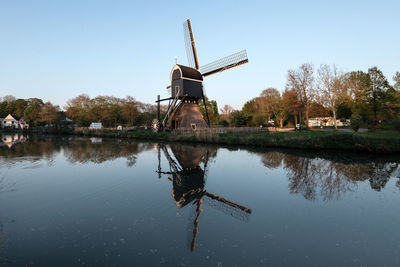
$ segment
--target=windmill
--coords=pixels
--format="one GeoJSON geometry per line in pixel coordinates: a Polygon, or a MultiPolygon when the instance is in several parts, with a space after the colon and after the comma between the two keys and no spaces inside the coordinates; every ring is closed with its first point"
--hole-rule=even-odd
{"type": "Polygon", "coordinates": [[[205,179],[208,170],[207,167],[210,151],[203,147],[196,147],[188,145],[174,144],[170,144],[171,156],[166,145],[158,144],[158,168],[157,172],[160,178],[164,175],[169,175],[168,180],[172,182],[173,186],[172,191],[172,196],[175,203],[178,208],[182,208],[190,205],[195,209],[193,222],[189,245],[190,249],[194,252],[200,222],[199,219],[204,207],[203,204],[221,211],[237,219],[248,222],[252,210],[242,205],[235,203],[217,195],[211,193],[205,190],[205,179]],[[163,171],[161,167],[161,150],[169,164],[169,171],[163,171]],[[200,165],[201,160],[203,163],[203,169],[200,165]]]}
{"type": "Polygon", "coordinates": [[[248,63],[247,52],[244,50],[220,59],[200,67],[190,19],[184,22],[184,33],[186,50],[189,66],[185,66],[175,63],[170,75],[170,84],[167,88],[170,92],[170,97],[163,99],[158,98],[156,102],[158,105],[158,117],[152,121],[152,128],[155,132],[168,128],[171,130],[180,128],[196,130],[198,128],[209,127],[210,123],[203,88],[203,78],[226,70],[244,64],[248,63]],[[169,101],[167,112],[162,122],[160,120],[160,102],[169,101]],[[206,117],[206,121],[203,117],[198,105],[200,101],[203,101],[206,117]]]}

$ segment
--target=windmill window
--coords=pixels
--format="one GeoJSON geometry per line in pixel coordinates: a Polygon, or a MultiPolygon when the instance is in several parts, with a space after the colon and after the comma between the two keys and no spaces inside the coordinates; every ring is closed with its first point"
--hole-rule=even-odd
{"type": "Polygon", "coordinates": [[[196,130],[196,124],[195,123],[191,123],[191,126],[192,130],[196,130]]]}

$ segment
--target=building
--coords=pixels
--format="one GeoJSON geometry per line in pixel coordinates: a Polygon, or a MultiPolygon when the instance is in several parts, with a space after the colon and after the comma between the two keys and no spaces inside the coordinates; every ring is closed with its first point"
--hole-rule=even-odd
{"type": "Polygon", "coordinates": [[[29,124],[26,123],[24,119],[24,117],[20,117],[20,118],[12,116],[11,114],[8,114],[7,118],[1,119],[1,126],[2,128],[19,129],[25,129],[29,128],[29,124]]]}
{"type": "MultiPolygon", "coordinates": [[[[334,126],[334,118],[332,117],[317,117],[315,118],[310,118],[308,122],[308,126],[311,127],[331,126],[334,126]]],[[[345,124],[339,120],[336,120],[336,124],[338,127],[343,126],[345,126],[345,124]]]]}
{"type": "Polygon", "coordinates": [[[92,122],[89,127],[89,129],[102,129],[102,123],[100,122],[92,122]]]}

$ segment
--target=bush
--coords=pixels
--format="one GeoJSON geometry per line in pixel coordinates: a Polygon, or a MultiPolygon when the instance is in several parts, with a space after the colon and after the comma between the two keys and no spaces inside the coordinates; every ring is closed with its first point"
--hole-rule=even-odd
{"type": "Polygon", "coordinates": [[[400,118],[396,118],[394,119],[393,119],[391,123],[394,130],[399,131],[400,131],[400,118]]]}
{"type": "Polygon", "coordinates": [[[258,114],[256,115],[252,118],[253,122],[254,125],[257,126],[263,125],[264,126],[266,121],[266,117],[262,115],[258,114]]]}
{"type": "Polygon", "coordinates": [[[357,113],[353,113],[350,118],[350,125],[352,129],[356,132],[358,131],[362,124],[362,117],[357,113]]]}
{"type": "Polygon", "coordinates": [[[230,126],[229,125],[229,122],[228,121],[224,119],[220,119],[219,122],[219,126],[226,127],[230,126]]]}

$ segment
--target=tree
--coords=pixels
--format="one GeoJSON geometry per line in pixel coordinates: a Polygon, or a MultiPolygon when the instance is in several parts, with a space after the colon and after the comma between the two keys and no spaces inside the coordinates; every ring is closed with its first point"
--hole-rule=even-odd
{"type": "Polygon", "coordinates": [[[281,128],[283,127],[283,123],[286,119],[288,115],[288,113],[286,109],[282,98],[280,96],[278,100],[277,98],[277,102],[274,105],[274,113],[275,117],[279,122],[281,128]]]}
{"type": "Polygon", "coordinates": [[[16,100],[16,98],[12,95],[7,95],[3,97],[3,101],[6,102],[12,102],[16,100]]]}
{"type": "Polygon", "coordinates": [[[309,64],[310,63],[305,63],[300,66],[297,70],[289,70],[287,76],[286,89],[290,90],[294,90],[297,94],[299,100],[303,107],[304,107],[306,119],[306,123],[308,126],[309,113],[309,109],[311,104],[314,99],[315,95],[314,88],[313,65],[309,64]]]}
{"type": "Polygon", "coordinates": [[[395,82],[394,86],[392,86],[396,89],[394,90],[400,90],[400,72],[396,72],[396,73],[393,78],[393,79],[395,82]]]}
{"type": "Polygon", "coordinates": [[[260,112],[261,114],[265,114],[268,116],[268,120],[269,122],[274,114],[274,109],[275,109],[280,97],[280,95],[279,91],[275,88],[267,88],[261,92],[260,96],[257,100],[261,109],[260,112]]]}
{"type": "MultiPolygon", "coordinates": [[[[212,125],[218,125],[219,119],[218,106],[216,101],[214,100],[209,100],[207,96],[205,96],[204,95],[207,108],[207,110],[211,126],[212,125]]],[[[206,115],[204,107],[203,101],[200,101],[199,106],[201,112],[206,121],[206,115]]]]}
{"type": "Polygon", "coordinates": [[[286,112],[288,116],[293,116],[294,120],[294,123],[297,124],[297,117],[299,113],[300,113],[302,109],[302,105],[299,101],[297,93],[295,90],[286,88],[282,95],[282,101],[283,107],[286,112]]]}
{"type": "Polygon", "coordinates": [[[323,105],[317,102],[318,101],[313,101],[310,106],[310,108],[309,113],[310,117],[325,117],[330,116],[330,114],[329,109],[328,109],[323,105]]]}
{"type": "Polygon", "coordinates": [[[236,127],[240,127],[246,125],[246,122],[247,120],[243,113],[239,111],[233,111],[231,114],[231,125],[232,125],[236,127]]]}
{"type": "Polygon", "coordinates": [[[27,101],[28,103],[27,107],[24,111],[24,118],[27,123],[28,123],[32,126],[38,125],[40,122],[40,116],[39,114],[44,104],[42,100],[37,98],[30,98],[27,101]]]}
{"type": "Polygon", "coordinates": [[[138,112],[136,100],[132,97],[131,96],[127,96],[123,103],[122,108],[122,116],[129,126],[133,126],[134,123],[137,119],[139,115],[139,110],[138,112]]]}
{"type": "Polygon", "coordinates": [[[334,122],[334,126],[337,130],[336,120],[337,116],[337,103],[343,87],[344,81],[343,75],[341,71],[340,72],[334,64],[332,68],[328,65],[325,64],[320,66],[318,70],[319,81],[318,88],[321,94],[323,102],[331,111],[333,115],[334,122]]]}
{"type": "Polygon", "coordinates": [[[229,105],[224,105],[223,108],[220,109],[221,115],[222,116],[227,120],[231,119],[230,118],[231,112],[232,114],[233,108],[229,105]]]}
{"type": "Polygon", "coordinates": [[[345,74],[345,86],[348,91],[352,108],[351,109],[352,113],[356,113],[361,116],[363,120],[368,120],[371,113],[368,107],[367,95],[367,91],[370,84],[370,76],[366,73],[362,71],[354,71],[345,74]]]}
{"type": "Polygon", "coordinates": [[[353,113],[351,116],[350,120],[351,128],[356,132],[358,131],[362,124],[362,117],[357,113],[353,113]]]}
{"type": "Polygon", "coordinates": [[[386,78],[380,70],[376,67],[373,67],[367,70],[370,77],[370,84],[367,91],[367,99],[373,113],[374,118],[373,125],[374,128],[378,120],[378,112],[383,110],[387,108],[385,105],[385,94],[390,87],[388,82],[386,78]]]}
{"type": "Polygon", "coordinates": [[[24,112],[28,105],[28,102],[26,100],[22,99],[18,99],[14,101],[14,114],[19,117],[22,116],[23,116],[24,112]]]}
{"type": "Polygon", "coordinates": [[[90,100],[89,96],[85,94],[82,94],[72,99],[68,100],[67,105],[64,107],[66,111],[67,116],[73,120],[73,121],[79,125],[84,126],[88,126],[90,123],[89,114],[88,116],[89,110],[89,104],[90,100]]]}
{"type": "Polygon", "coordinates": [[[58,106],[55,106],[50,103],[51,102],[46,102],[41,108],[41,109],[39,113],[39,121],[41,122],[50,124],[54,122],[56,118],[58,113],[60,110],[58,106]]]}

